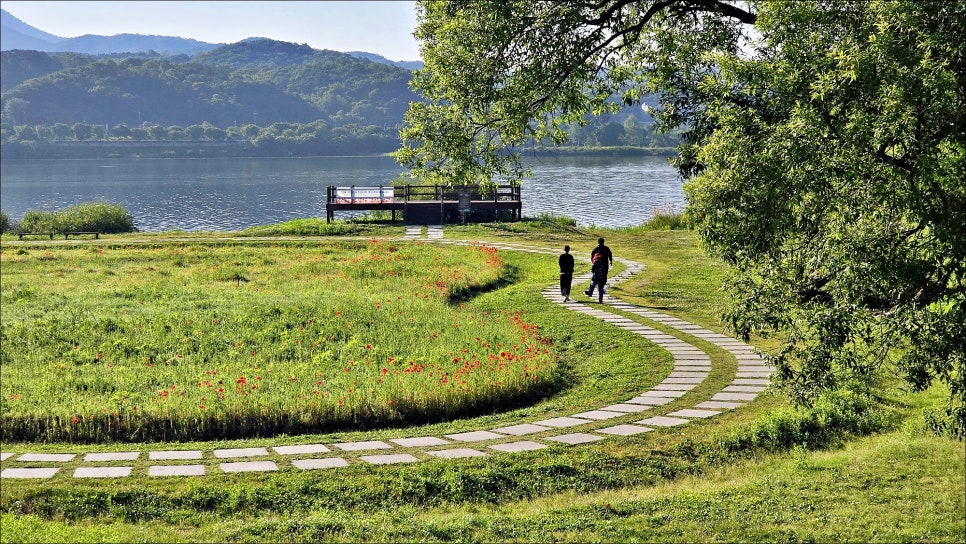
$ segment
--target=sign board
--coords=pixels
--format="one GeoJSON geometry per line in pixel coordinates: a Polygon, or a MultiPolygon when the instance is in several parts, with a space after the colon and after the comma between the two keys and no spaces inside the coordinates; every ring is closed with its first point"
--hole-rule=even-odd
{"type": "Polygon", "coordinates": [[[336,204],[361,204],[390,203],[394,202],[394,188],[381,186],[375,187],[335,187],[336,204]]]}

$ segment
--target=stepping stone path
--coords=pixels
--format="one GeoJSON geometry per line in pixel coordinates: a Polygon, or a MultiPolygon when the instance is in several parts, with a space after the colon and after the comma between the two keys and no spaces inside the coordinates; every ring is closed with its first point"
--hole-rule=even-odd
{"type": "MultiPolygon", "coordinates": [[[[213,473],[240,473],[336,469],[360,463],[383,465],[419,462],[426,459],[459,459],[531,451],[548,447],[593,443],[614,436],[633,436],[712,417],[752,402],[768,386],[773,367],[767,365],[751,346],[683,320],[606,296],[603,304],[572,301],[564,304],[555,284],[544,289],[542,296],[573,311],[590,316],[643,337],[669,352],[673,358],[672,372],[660,383],[625,400],[602,407],[549,418],[493,428],[435,436],[406,436],[378,441],[273,446],[210,450],[163,450],[147,452],[147,469],[128,464],[141,458],[141,451],[89,453],[80,457],[70,453],[0,452],[0,478],[42,480],[65,474],[72,478],[113,479],[128,477],[198,477],[213,473]],[[738,364],[734,379],[725,387],[709,397],[695,398],[694,390],[709,377],[713,365],[709,354],[675,335],[640,323],[634,319],[641,318],[698,339],[729,352],[738,364]],[[675,401],[680,408],[669,412],[662,407],[675,401]],[[365,455],[341,457],[341,453],[359,452],[365,455]]],[[[507,251],[525,251],[557,256],[558,251],[511,243],[486,244],[507,251]]],[[[627,268],[612,278],[612,285],[642,272],[643,264],[615,258],[627,268]]],[[[427,238],[437,243],[467,245],[463,242],[443,240],[441,226],[429,226],[427,238]]],[[[406,227],[405,240],[422,238],[421,227],[406,227]]],[[[589,281],[589,273],[575,277],[574,285],[589,281]]]]}

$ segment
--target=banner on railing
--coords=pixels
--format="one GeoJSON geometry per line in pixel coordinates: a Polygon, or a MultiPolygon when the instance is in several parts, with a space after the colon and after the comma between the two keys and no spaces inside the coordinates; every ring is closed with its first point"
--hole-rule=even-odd
{"type": "Polygon", "coordinates": [[[377,187],[335,187],[335,202],[338,204],[361,204],[390,203],[394,202],[394,188],[381,186],[377,187]]]}

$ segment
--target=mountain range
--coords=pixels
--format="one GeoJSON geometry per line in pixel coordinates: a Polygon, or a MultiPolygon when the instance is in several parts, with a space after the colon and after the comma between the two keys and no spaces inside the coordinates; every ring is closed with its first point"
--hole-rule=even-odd
{"type": "MultiPolygon", "coordinates": [[[[210,43],[180,37],[132,34],[127,33],[110,36],[86,35],[70,38],[66,38],[47,33],[24,22],[5,10],[0,9],[0,51],[21,50],[28,50],[59,53],[64,52],[94,55],[114,55],[128,53],[144,53],[153,52],[162,55],[192,55],[212,50],[225,45],[220,43],[210,43]]],[[[409,70],[418,70],[423,64],[419,61],[393,61],[377,54],[358,51],[353,51],[346,54],[384,64],[388,64],[409,70]]]]}

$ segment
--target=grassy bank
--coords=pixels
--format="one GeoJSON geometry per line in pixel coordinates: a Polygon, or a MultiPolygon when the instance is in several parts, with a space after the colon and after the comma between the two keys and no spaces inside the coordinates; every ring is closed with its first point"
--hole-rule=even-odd
{"type": "MultiPolygon", "coordinates": [[[[562,541],[960,541],[964,531],[964,465],[962,443],[930,435],[922,411],[942,403],[948,393],[936,390],[912,396],[887,387],[880,399],[832,397],[812,412],[791,409],[779,394],[766,394],[749,406],[704,421],[627,438],[611,438],[588,446],[555,446],[532,452],[462,460],[427,460],[413,465],[373,466],[357,462],[335,472],[283,470],[272,474],[224,474],[214,470],[201,479],[126,479],[99,481],[56,478],[46,482],[5,480],[0,491],[0,540],[7,541],[562,541]]],[[[562,385],[551,396],[506,410],[446,423],[427,423],[405,429],[385,428],[274,438],[277,444],[367,440],[457,432],[560,415],[616,402],[661,380],[671,368],[669,355],[640,337],[544,301],[539,291],[556,279],[555,257],[500,251],[507,270],[500,285],[470,292],[462,302],[477,312],[523,309],[528,322],[553,343],[562,385]]],[[[726,271],[702,253],[693,234],[686,231],[648,232],[595,231],[545,223],[446,227],[447,238],[500,240],[538,247],[572,246],[577,257],[585,257],[600,235],[617,255],[645,263],[648,269],[611,293],[719,331],[720,281],[726,271]]],[[[29,445],[30,451],[112,451],[170,446],[147,442],[135,445],[29,445]]],[[[728,381],[729,356],[708,346],[716,370],[709,382],[728,381]]],[[[256,440],[182,444],[186,448],[240,447],[265,444],[256,440]]],[[[111,239],[84,243],[85,248],[120,243],[111,239]]],[[[239,247],[259,251],[264,242],[239,243],[239,247]]],[[[23,450],[23,445],[4,441],[3,451],[23,450]]],[[[163,236],[151,236],[150,244],[164,246],[163,236]]],[[[4,253],[23,246],[4,245],[4,253]]],[[[37,242],[28,251],[50,245],[37,242]]]]}

